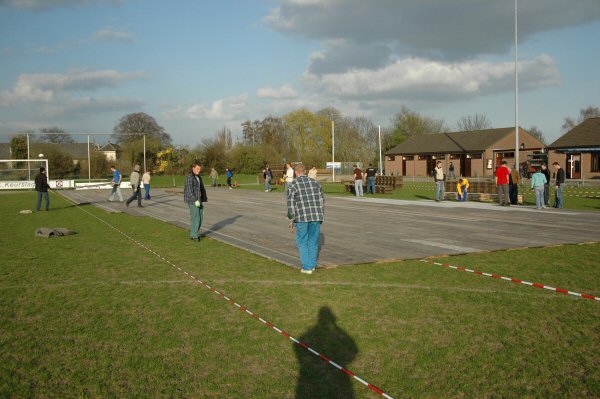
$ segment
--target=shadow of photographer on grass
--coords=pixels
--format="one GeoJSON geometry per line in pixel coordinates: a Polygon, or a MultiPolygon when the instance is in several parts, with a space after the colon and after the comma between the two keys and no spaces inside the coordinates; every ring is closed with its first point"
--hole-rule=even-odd
{"type": "MultiPolygon", "coordinates": [[[[300,367],[300,371],[295,399],[336,398],[353,399],[355,395],[351,377],[299,345],[294,346],[300,367]]],[[[336,323],[336,318],[329,307],[324,306],[320,309],[317,324],[304,333],[299,340],[344,368],[357,356],[358,349],[353,339],[341,328],[336,323]]]]}

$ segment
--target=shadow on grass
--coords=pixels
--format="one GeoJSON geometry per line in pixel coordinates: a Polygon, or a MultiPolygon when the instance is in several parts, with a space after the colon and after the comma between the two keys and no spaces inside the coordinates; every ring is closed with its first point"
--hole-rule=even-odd
{"type": "MultiPolygon", "coordinates": [[[[300,367],[300,373],[296,390],[296,399],[335,398],[353,399],[355,395],[351,377],[301,346],[296,344],[294,348],[300,367]]],[[[342,367],[346,367],[357,355],[358,349],[352,338],[336,324],[336,318],[329,307],[322,307],[319,312],[318,322],[299,338],[300,341],[333,361],[342,367]]]]}
{"type": "Polygon", "coordinates": [[[432,200],[435,198],[430,198],[432,197],[417,194],[416,193],[415,198],[430,200],[432,200]]]}

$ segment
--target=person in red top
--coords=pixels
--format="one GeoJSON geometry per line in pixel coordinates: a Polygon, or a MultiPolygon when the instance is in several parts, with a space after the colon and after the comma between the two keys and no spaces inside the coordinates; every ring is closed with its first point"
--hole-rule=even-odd
{"type": "Polygon", "coordinates": [[[497,169],[496,174],[496,183],[498,190],[498,195],[499,205],[504,206],[510,206],[509,193],[509,180],[510,170],[507,165],[507,161],[503,161],[501,166],[497,169]]]}

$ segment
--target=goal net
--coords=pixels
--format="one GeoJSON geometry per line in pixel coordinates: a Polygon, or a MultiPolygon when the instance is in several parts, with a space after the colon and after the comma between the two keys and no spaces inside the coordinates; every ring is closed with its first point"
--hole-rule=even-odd
{"type": "Polygon", "coordinates": [[[40,167],[45,167],[49,182],[50,180],[50,173],[47,159],[2,159],[0,162],[0,189],[31,189],[35,187],[34,181],[35,177],[40,171],[40,167]]]}

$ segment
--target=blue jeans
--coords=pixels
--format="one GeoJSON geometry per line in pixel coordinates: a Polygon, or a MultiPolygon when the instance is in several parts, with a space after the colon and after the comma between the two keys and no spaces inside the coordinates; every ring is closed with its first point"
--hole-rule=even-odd
{"type": "Polygon", "coordinates": [[[296,224],[296,241],[299,251],[302,268],[306,270],[311,270],[317,267],[318,254],[319,250],[319,243],[321,222],[300,222],[296,224]]]}
{"type": "Polygon", "coordinates": [[[42,196],[45,196],[45,209],[48,210],[49,210],[50,203],[49,200],[49,193],[47,192],[38,192],[38,197],[37,202],[36,211],[40,211],[41,207],[42,196]]]}
{"type": "Polygon", "coordinates": [[[436,184],[436,201],[443,201],[444,199],[444,194],[445,190],[444,185],[444,181],[437,181],[436,184]]]}
{"type": "Polygon", "coordinates": [[[203,219],[203,206],[197,207],[193,204],[188,204],[190,212],[191,219],[190,230],[190,239],[199,239],[200,231],[203,219]]]}
{"type": "Polygon", "coordinates": [[[150,199],[150,184],[144,184],[145,194],[145,199],[148,200],[150,199]]]}
{"type": "Polygon", "coordinates": [[[265,190],[267,191],[271,191],[271,178],[266,178],[265,181],[265,190]]]}
{"type": "Polygon", "coordinates": [[[458,201],[463,201],[463,202],[467,201],[468,196],[468,192],[466,187],[464,185],[462,188],[462,197],[460,193],[458,195],[458,201]]]}
{"type": "Polygon", "coordinates": [[[360,197],[363,196],[363,181],[361,180],[355,180],[355,194],[360,197]]]}
{"type": "Polygon", "coordinates": [[[564,206],[564,199],[563,194],[564,188],[564,184],[559,184],[561,185],[557,186],[556,193],[556,208],[563,208],[564,206]]]}
{"type": "Polygon", "coordinates": [[[544,199],[544,186],[536,186],[534,188],[536,200],[536,209],[540,209],[544,207],[545,206],[544,199]]]}
{"type": "Polygon", "coordinates": [[[121,202],[123,202],[123,198],[120,187],[119,185],[113,185],[113,186],[110,198],[109,196],[109,201],[113,201],[116,194],[117,195],[118,195],[120,203],[121,202]]]}
{"type": "Polygon", "coordinates": [[[367,188],[366,192],[368,193],[375,194],[376,192],[376,177],[372,177],[374,176],[370,177],[367,177],[367,188]]]}

